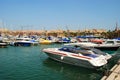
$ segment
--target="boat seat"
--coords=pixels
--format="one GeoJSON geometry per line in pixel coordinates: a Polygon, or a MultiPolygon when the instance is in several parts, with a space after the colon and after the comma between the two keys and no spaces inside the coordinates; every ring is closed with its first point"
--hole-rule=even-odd
{"type": "Polygon", "coordinates": [[[90,56],[88,57],[96,58],[98,56],[96,55],[93,53],[92,52],[92,51],[83,50],[79,50],[79,54],[80,53],[85,56],[90,56]]]}

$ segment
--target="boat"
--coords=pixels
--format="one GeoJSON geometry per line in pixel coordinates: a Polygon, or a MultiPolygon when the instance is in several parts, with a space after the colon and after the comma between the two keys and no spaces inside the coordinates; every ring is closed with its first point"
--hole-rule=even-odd
{"type": "Polygon", "coordinates": [[[40,38],[39,41],[40,44],[51,44],[53,42],[51,40],[47,40],[47,39],[40,38]]]}
{"type": "Polygon", "coordinates": [[[44,51],[51,59],[65,63],[77,66],[89,68],[96,69],[94,68],[99,68],[107,64],[108,61],[111,57],[112,56],[108,54],[101,51],[97,49],[84,47],[76,46],[64,46],[60,48],[47,48],[43,49],[43,53],[44,51]]]}
{"type": "Polygon", "coordinates": [[[80,42],[72,43],[67,43],[63,45],[71,45],[75,46],[75,45],[79,46],[90,47],[98,46],[98,44],[90,42],[86,41],[88,42],[85,41],[84,42],[80,42]]]}
{"type": "Polygon", "coordinates": [[[65,43],[70,43],[71,41],[72,40],[68,37],[58,37],[58,38],[55,43],[60,43],[58,44],[65,43]]]}
{"type": "Polygon", "coordinates": [[[114,51],[118,50],[118,49],[120,46],[120,40],[113,39],[109,39],[107,40],[103,43],[102,44],[98,44],[91,42],[80,42],[74,43],[64,44],[67,45],[77,45],[87,47],[91,47],[99,49],[103,51],[105,50],[109,50],[114,51]]]}
{"type": "Polygon", "coordinates": [[[39,43],[40,42],[30,39],[32,38],[22,37],[24,38],[20,37],[22,38],[16,38],[15,41],[11,42],[10,45],[17,46],[27,46],[38,45],[39,43]]]}
{"type": "Polygon", "coordinates": [[[92,46],[95,48],[102,50],[109,50],[114,51],[118,50],[118,49],[120,46],[120,40],[113,39],[109,39],[104,42],[104,43],[96,45],[97,46],[92,46]]]}
{"type": "Polygon", "coordinates": [[[0,48],[4,48],[8,46],[8,44],[2,41],[0,41],[0,48]]]}
{"type": "Polygon", "coordinates": [[[0,38],[0,48],[4,48],[8,46],[8,44],[7,43],[3,41],[3,37],[1,35],[0,38]]]}

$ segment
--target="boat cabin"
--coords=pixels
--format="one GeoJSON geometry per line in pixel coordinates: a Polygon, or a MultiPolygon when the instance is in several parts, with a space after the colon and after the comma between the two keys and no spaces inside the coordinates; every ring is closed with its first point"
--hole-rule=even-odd
{"type": "Polygon", "coordinates": [[[61,51],[69,52],[77,54],[81,53],[82,55],[92,57],[94,58],[98,56],[95,54],[98,54],[97,51],[93,50],[89,48],[85,48],[84,46],[84,48],[79,46],[65,46],[59,49],[61,51]]]}
{"type": "Polygon", "coordinates": [[[113,39],[111,40],[107,40],[106,39],[105,44],[111,44],[120,45],[120,40],[117,40],[113,39]]]}

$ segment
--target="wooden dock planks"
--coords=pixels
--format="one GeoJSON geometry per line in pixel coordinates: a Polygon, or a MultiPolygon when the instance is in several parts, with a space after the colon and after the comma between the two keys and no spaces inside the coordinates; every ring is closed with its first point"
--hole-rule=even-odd
{"type": "MultiPolygon", "coordinates": [[[[116,64],[116,66],[115,64],[111,70],[110,69],[110,74],[107,76],[103,76],[101,80],[120,80],[120,64],[116,64]]],[[[119,61],[118,60],[118,62],[119,62],[119,61]]]]}

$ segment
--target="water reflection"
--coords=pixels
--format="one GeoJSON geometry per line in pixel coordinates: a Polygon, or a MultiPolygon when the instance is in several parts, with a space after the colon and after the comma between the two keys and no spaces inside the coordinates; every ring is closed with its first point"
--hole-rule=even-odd
{"type": "Polygon", "coordinates": [[[69,79],[70,80],[84,80],[82,79],[87,80],[97,80],[98,79],[99,80],[101,77],[102,73],[98,71],[91,69],[89,69],[81,67],[74,66],[62,63],[55,61],[49,58],[48,57],[45,61],[44,59],[43,65],[52,70],[56,72],[57,70],[58,73],[63,75],[66,79],[65,80],[69,79]]]}

